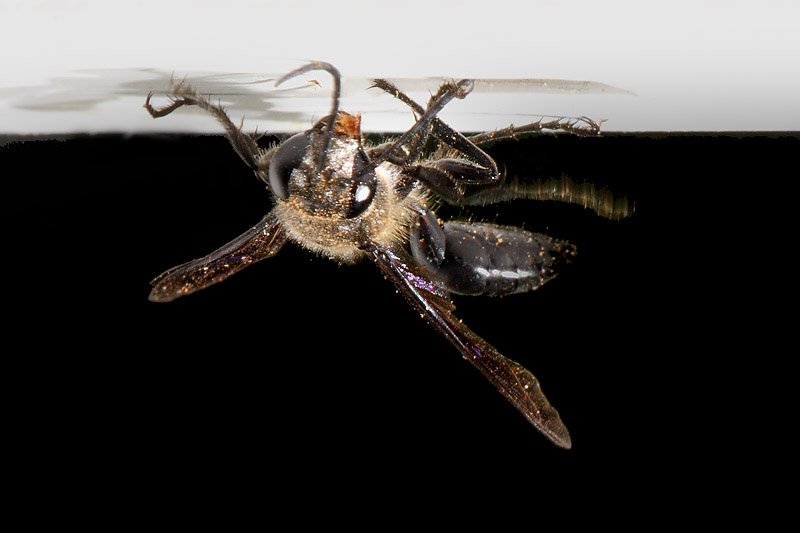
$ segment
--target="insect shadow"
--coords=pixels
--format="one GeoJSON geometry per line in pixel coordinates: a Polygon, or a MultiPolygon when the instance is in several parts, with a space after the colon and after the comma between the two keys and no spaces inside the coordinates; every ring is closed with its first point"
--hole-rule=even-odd
{"type": "Polygon", "coordinates": [[[386,80],[376,79],[372,85],[407,104],[418,118],[412,127],[397,138],[371,147],[362,142],[360,117],[339,110],[341,76],[337,69],[326,62],[312,62],[279,78],[276,85],[312,70],[326,70],[333,78],[332,111],[306,131],[294,135],[275,147],[263,149],[228,118],[226,112],[183,81],[172,86],[169,104],[161,109],[151,106],[151,92],[143,105],[154,118],[164,117],[184,105],[199,106],[220,121],[234,150],[272,192],[274,208],[257,224],[237,238],[208,255],[167,270],[152,281],[151,301],[167,302],[217,283],[247,266],[276,254],[287,241],[346,264],[368,257],[438,332],[450,341],[539,431],[561,448],[571,448],[570,436],[558,413],[547,400],[534,374],[506,357],[456,318],[450,294],[501,296],[534,290],[551,280],[575,254],[574,246],[538,233],[496,224],[438,220],[433,208],[440,201],[458,205],[493,202],[515,198],[555,199],[583,204],[612,219],[629,215],[628,205],[567,182],[530,186],[505,182],[494,160],[479,146],[527,133],[558,131],[587,136],[599,135],[599,125],[590,119],[559,117],[466,137],[439,119],[437,115],[452,98],[464,99],[474,87],[471,79],[444,83],[423,107],[386,80]],[[431,138],[437,146],[432,152],[425,147],[431,138]]]}

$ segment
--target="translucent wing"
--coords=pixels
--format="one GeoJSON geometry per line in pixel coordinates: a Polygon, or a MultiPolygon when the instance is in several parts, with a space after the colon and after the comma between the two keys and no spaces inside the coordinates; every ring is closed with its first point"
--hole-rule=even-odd
{"type": "Polygon", "coordinates": [[[459,349],[463,357],[473,364],[536,428],[558,446],[569,449],[572,445],[569,433],[558,413],[550,404],[542,392],[538,380],[525,368],[500,354],[496,349],[468,328],[451,313],[454,307],[446,295],[423,278],[417,275],[390,249],[374,249],[371,256],[386,277],[391,280],[415,308],[442,334],[459,349]]]}
{"type": "Polygon", "coordinates": [[[278,252],[287,239],[285,230],[271,214],[267,214],[260,222],[243,234],[209,255],[171,268],[154,279],[151,283],[153,287],[149,296],[150,301],[166,302],[197,291],[224,280],[229,276],[256,262],[269,257],[278,252]]]}

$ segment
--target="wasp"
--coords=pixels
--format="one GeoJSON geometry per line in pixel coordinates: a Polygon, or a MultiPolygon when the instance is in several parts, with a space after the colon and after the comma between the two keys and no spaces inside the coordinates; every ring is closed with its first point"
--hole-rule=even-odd
{"type": "MultiPolygon", "coordinates": [[[[423,107],[385,79],[376,79],[373,86],[404,102],[417,117],[413,126],[397,138],[370,147],[362,138],[360,118],[339,109],[341,74],[330,63],[311,62],[277,79],[275,86],[314,69],[327,72],[333,79],[331,112],[306,130],[268,149],[259,147],[256,139],[234,124],[221,106],[214,104],[184,81],[173,86],[167,107],[154,108],[149,94],[143,107],[155,118],[164,117],[184,105],[201,107],[221,123],[234,150],[270,191],[274,206],[261,221],[237,238],[208,255],[167,270],[153,280],[150,301],[167,302],[213,285],[246,267],[276,254],[289,241],[341,263],[370,259],[410,304],[509,400],[543,435],[562,448],[572,447],[569,432],[532,373],[500,353],[455,316],[451,294],[501,296],[534,290],[554,278],[576,253],[573,245],[518,228],[487,223],[439,220],[434,212],[438,202],[460,205],[531,196],[529,188],[505,182],[496,162],[479,146],[519,134],[555,130],[581,135],[599,135],[599,125],[588,118],[555,118],[466,137],[438,118],[440,112],[452,99],[463,99],[474,89],[473,80],[446,81],[423,107]],[[433,151],[426,147],[431,139],[437,145],[433,151]]],[[[610,211],[619,215],[620,208],[611,206],[610,211]]],[[[593,201],[598,212],[601,201],[593,201]]]]}

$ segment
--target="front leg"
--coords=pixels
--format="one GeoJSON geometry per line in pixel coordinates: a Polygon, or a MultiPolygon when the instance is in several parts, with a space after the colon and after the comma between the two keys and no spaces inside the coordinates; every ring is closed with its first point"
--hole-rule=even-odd
{"type": "MultiPolygon", "coordinates": [[[[473,159],[491,175],[489,181],[496,181],[499,176],[496,164],[492,158],[461,133],[453,129],[436,116],[431,121],[431,132],[437,139],[463,154],[473,159]]],[[[387,92],[407,105],[419,116],[424,115],[425,109],[390,82],[383,79],[375,79],[372,86],[387,92]]],[[[421,155],[425,143],[421,145],[412,147],[413,155],[421,155]]],[[[410,156],[407,160],[415,159],[410,156]]],[[[443,85],[439,92],[445,87],[443,85]]],[[[433,101],[435,97],[430,100],[433,101]]]]}
{"type": "Polygon", "coordinates": [[[432,124],[437,118],[437,114],[454,98],[463,99],[471,92],[474,85],[471,80],[465,79],[458,82],[447,83],[442,85],[436,94],[432,95],[427,108],[412,127],[394,141],[373,149],[369,155],[373,160],[367,168],[373,169],[384,161],[390,161],[398,165],[405,166],[420,156],[416,152],[409,150],[408,146],[417,142],[425,143],[431,131],[432,124]]]}
{"type": "Polygon", "coordinates": [[[174,86],[170,93],[171,104],[157,110],[150,103],[152,92],[148,94],[144,106],[153,118],[159,118],[168,115],[183,105],[192,105],[200,107],[214,116],[222,125],[226,132],[227,137],[236,152],[242,159],[256,174],[263,182],[268,183],[268,172],[269,152],[262,151],[251,136],[243,132],[240,126],[234,125],[223,108],[208,101],[204,96],[182,81],[174,86]]]}
{"type": "Polygon", "coordinates": [[[450,204],[459,205],[466,203],[469,197],[466,186],[470,185],[476,186],[479,191],[489,186],[503,183],[502,177],[496,177],[489,169],[467,160],[451,158],[447,159],[434,159],[404,168],[404,174],[411,179],[424,183],[427,188],[437,194],[441,199],[450,204]]]}

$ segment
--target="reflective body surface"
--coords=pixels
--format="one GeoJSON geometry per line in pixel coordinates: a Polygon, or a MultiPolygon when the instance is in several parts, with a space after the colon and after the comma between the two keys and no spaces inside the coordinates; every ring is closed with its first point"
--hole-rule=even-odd
{"type": "MultiPolygon", "coordinates": [[[[482,223],[438,220],[434,212],[438,200],[457,205],[518,197],[536,197],[528,188],[505,183],[494,161],[477,146],[521,133],[556,130],[583,135],[597,135],[600,129],[589,119],[559,119],[467,137],[451,129],[436,116],[452,98],[465,98],[473,86],[469,80],[444,84],[423,108],[385,80],[375,80],[375,86],[408,104],[418,118],[414,126],[397,139],[375,146],[363,145],[359,117],[338,109],[340,73],[330,64],[315,62],[289,73],[276,83],[317,68],[331,73],[334,83],[332,112],[309,129],[268,150],[260,149],[254,139],[235,127],[223,110],[183,83],[171,90],[172,103],[161,110],[150,106],[150,96],[144,106],[157,119],[184,105],[197,105],[215,116],[222,124],[235,151],[273,193],[274,207],[258,224],[217,251],[164,272],[154,280],[150,300],[167,302],[217,283],[250,264],[274,255],[288,240],[342,263],[370,258],[418,312],[460,351],[533,425],[559,447],[571,448],[570,436],[557,411],[549,404],[533,374],[504,356],[455,317],[450,294],[501,296],[533,290],[553,278],[576,251],[570,244],[518,228],[482,223]],[[432,154],[425,147],[431,136],[439,142],[432,154]]],[[[592,199],[594,209],[610,217],[626,216],[628,208],[604,207],[592,199]]]]}

